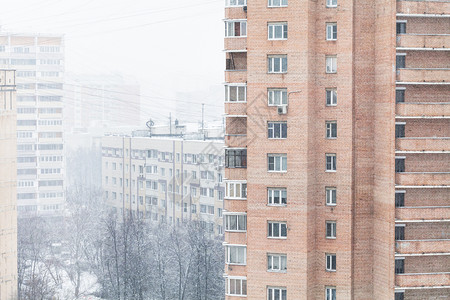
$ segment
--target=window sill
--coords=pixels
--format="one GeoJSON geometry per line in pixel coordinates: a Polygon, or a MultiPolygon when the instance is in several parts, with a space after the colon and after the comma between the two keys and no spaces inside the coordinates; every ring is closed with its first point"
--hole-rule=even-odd
{"type": "Polygon", "coordinates": [[[226,265],[229,265],[234,266],[232,265],[237,266],[246,266],[246,263],[232,263],[226,262],[226,265]]]}
{"type": "Polygon", "coordinates": [[[338,40],[336,39],[326,39],[326,41],[332,42],[336,42],[338,40]]]}
{"type": "Polygon", "coordinates": [[[268,41],[286,41],[287,39],[288,38],[283,38],[277,39],[273,38],[273,39],[268,38],[268,41]]]}
{"type": "Polygon", "coordinates": [[[286,72],[267,72],[267,74],[287,74],[287,70],[286,72]]]}
{"type": "Polygon", "coordinates": [[[272,138],[268,137],[269,140],[285,140],[288,138],[272,138]]]}
{"type": "Polygon", "coordinates": [[[223,101],[226,103],[247,103],[247,101],[223,101]]]}
{"type": "Polygon", "coordinates": [[[267,238],[269,239],[280,240],[285,240],[288,238],[286,237],[272,237],[268,236],[267,238]]]}
{"type": "Polygon", "coordinates": [[[336,173],[336,170],[327,170],[324,172],[331,173],[336,173]]]}
{"type": "Polygon", "coordinates": [[[287,270],[267,270],[267,272],[272,273],[279,273],[286,274],[287,272],[287,270]]]}
{"type": "Polygon", "coordinates": [[[287,173],[287,171],[278,171],[268,170],[268,173],[287,173]]]}
{"type": "Polygon", "coordinates": [[[335,273],[336,271],[337,270],[332,270],[326,269],[326,272],[335,273]]]}
{"type": "Polygon", "coordinates": [[[248,231],[244,230],[246,231],[238,230],[225,230],[225,232],[240,233],[245,233],[248,231]]]}
{"type": "Polygon", "coordinates": [[[288,7],[288,5],[282,5],[278,6],[267,6],[267,8],[281,8],[288,7]]]}
{"type": "Polygon", "coordinates": [[[328,204],[327,202],[326,206],[329,207],[333,208],[337,206],[337,204],[328,204]]]}
{"type": "Polygon", "coordinates": [[[336,240],[336,237],[326,237],[326,239],[335,240],[336,240]]]}
{"type": "Polygon", "coordinates": [[[327,140],[335,140],[338,138],[336,137],[326,137],[327,140]]]}
{"type": "Polygon", "coordinates": [[[272,207],[287,207],[287,204],[267,204],[267,206],[272,207]]]}
{"type": "Polygon", "coordinates": [[[337,71],[333,72],[326,72],[326,74],[337,74],[337,71]]]}
{"type": "Polygon", "coordinates": [[[245,201],[248,199],[246,198],[235,198],[225,197],[224,200],[234,200],[245,201]]]}
{"type": "Polygon", "coordinates": [[[336,104],[326,104],[326,107],[335,107],[338,105],[336,104]]]}

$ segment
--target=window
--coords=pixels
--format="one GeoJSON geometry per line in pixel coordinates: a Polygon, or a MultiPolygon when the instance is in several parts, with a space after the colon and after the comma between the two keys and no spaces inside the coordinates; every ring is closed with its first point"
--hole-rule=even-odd
{"type": "Polygon", "coordinates": [[[334,221],[326,221],[326,238],[336,239],[336,222],[334,221]]]}
{"type": "Polygon", "coordinates": [[[283,7],[288,5],[288,0],[268,0],[268,7],[283,7]]]}
{"type": "Polygon", "coordinates": [[[208,189],[206,188],[202,188],[201,186],[200,191],[200,195],[203,196],[207,196],[208,189]]]}
{"type": "Polygon", "coordinates": [[[268,222],[268,237],[271,238],[286,238],[287,236],[287,223],[285,222],[268,222]]]}
{"type": "Polygon", "coordinates": [[[279,205],[286,205],[287,203],[287,189],[285,188],[268,188],[268,205],[276,206],[279,205]]]}
{"type": "Polygon", "coordinates": [[[404,138],[405,136],[405,127],[406,123],[396,123],[395,126],[395,137],[398,138],[404,138]]]}
{"type": "Polygon", "coordinates": [[[404,291],[396,291],[395,294],[395,300],[404,300],[404,291]]]}
{"type": "Polygon", "coordinates": [[[397,88],[396,91],[396,103],[401,103],[405,102],[405,89],[403,88],[397,88]]]}
{"type": "Polygon", "coordinates": [[[269,23],[268,26],[268,39],[271,40],[280,40],[287,39],[288,29],[288,24],[285,22],[281,23],[269,23]]]}
{"type": "Polygon", "coordinates": [[[336,199],[337,191],[335,187],[327,187],[325,188],[326,196],[326,205],[331,206],[335,206],[336,204],[336,199]]]}
{"type": "Polygon", "coordinates": [[[229,168],[246,168],[247,166],[247,150],[245,149],[235,149],[237,150],[231,149],[226,149],[225,154],[225,159],[226,167],[229,168]]]}
{"type": "Polygon", "coordinates": [[[331,41],[337,40],[337,23],[326,23],[326,40],[331,41]]]}
{"type": "Polygon", "coordinates": [[[268,257],[268,271],[273,272],[285,272],[287,269],[287,255],[285,254],[268,254],[267,259],[268,257]]]}
{"type": "Polygon", "coordinates": [[[396,191],[395,194],[395,207],[404,207],[405,205],[405,191],[396,191]]]}
{"type": "Polygon", "coordinates": [[[326,271],[336,271],[336,254],[326,254],[326,271]]]}
{"type": "Polygon", "coordinates": [[[233,231],[246,232],[247,218],[246,214],[228,214],[226,215],[225,216],[225,230],[228,231],[233,231]]]}
{"type": "Polygon", "coordinates": [[[329,106],[336,106],[337,104],[337,90],[335,89],[326,89],[326,105],[329,106]]]}
{"type": "Polygon", "coordinates": [[[268,73],[286,73],[287,71],[287,55],[272,55],[268,56],[268,73]]]}
{"type": "Polygon", "coordinates": [[[213,188],[209,188],[209,197],[214,197],[214,189],[213,188]]]}
{"type": "Polygon", "coordinates": [[[287,89],[277,89],[271,88],[273,89],[268,89],[268,105],[271,106],[286,105],[288,104],[287,99],[287,89]]]}
{"type": "Polygon", "coordinates": [[[195,204],[191,204],[191,212],[192,214],[197,213],[197,205],[195,204]]]}
{"type": "Polygon", "coordinates": [[[396,68],[399,69],[405,68],[406,62],[406,54],[397,54],[396,57],[396,68]]]}
{"type": "Polygon", "coordinates": [[[287,138],[287,122],[268,122],[268,138],[271,139],[283,139],[287,138]]]}
{"type": "Polygon", "coordinates": [[[336,300],[336,287],[326,287],[326,300],[336,300]]]}
{"type": "Polygon", "coordinates": [[[395,259],[395,274],[403,274],[404,272],[404,258],[398,258],[400,259],[395,259]]]}
{"type": "Polygon", "coordinates": [[[196,171],[192,171],[192,179],[197,179],[197,172],[196,171]]]}
{"type": "Polygon", "coordinates": [[[326,7],[337,7],[337,0],[326,0],[326,7]]]}
{"type": "Polygon", "coordinates": [[[244,85],[225,85],[225,101],[228,102],[246,102],[246,86],[244,85]]]}
{"type": "Polygon", "coordinates": [[[228,20],[226,21],[225,22],[225,37],[243,37],[247,36],[247,21],[243,20],[234,20],[232,21],[228,20]]]}
{"type": "Polygon", "coordinates": [[[236,277],[237,278],[232,277],[228,277],[226,281],[226,293],[227,295],[240,296],[246,296],[247,294],[247,281],[245,277],[244,278],[236,277]]]}
{"type": "Polygon", "coordinates": [[[268,287],[268,300],[287,300],[287,289],[283,287],[268,287]]]}
{"type": "Polygon", "coordinates": [[[268,154],[268,171],[271,172],[283,172],[287,171],[287,155],[285,154],[268,154]]]}
{"type": "Polygon", "coordinates": [[[246,263],[246,246],[236,245],[227,245],[226,248],[227,257],[226,262],[228,264],[236,264],[245,265],[246,263]]]}
{"type": "Polygon", "coordinates": [[[226,0],[226,6],[246,6],[247,4],[247,0],[226,0]]]}
{"type": "Polygon", "coordinates": [[[337,122],[335,121],[326,121],[326,138],[331,139],[337,138],[337,122]]]}
{"type": "Polygon", "coordinates": [[[332,172],[336,171],[336,154],[326,154],[326,171],[328,172],[332,172]]]}
{"type": "Polygon", "coordinates": [[[217,208],[217,213],[218,217],[222,217],[223,215],[223,209],[221,208],[217,208]]]}
{"type": "Polygon", "coordinates": [[[230,199],[246,199],[247,197],[247,186],[246,182],[226,182],[226,197],[230,199]]]}
{"type": "Polygon", "coordinates": [[[337,71],[337,57],[335,56],[327,56],[326,59],[326,73],[336,73],[337,71]]]}
{"type": "Polygon", "coordinates": [[[405,172],[405,157],[396,157],[395,160],[395,170],[397,173],[404,172],[405,172]]]}
{"type": "Polygon", "coordinates": [[[396,225],[395,228],[395,240],[405,240],[405,226],[403,225],[396,225]]]}
{"type": "Polygon", "coordinates": [[[398,34],[405,34],[406,32],[406,21],[397,21],[396,26],[397,35],[398,34]]]}

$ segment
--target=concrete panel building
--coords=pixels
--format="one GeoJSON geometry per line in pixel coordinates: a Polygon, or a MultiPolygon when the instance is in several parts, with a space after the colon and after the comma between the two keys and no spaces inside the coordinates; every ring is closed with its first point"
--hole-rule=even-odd
{"type": "Polygon", "coordinates": [[[344,0],[295,1],[289,0],[227,0],[225,11],[225,102],[226,124],[225,179],[226,187],[224,215],[240,216],[225,218],[226,299],[397,299],[442,299],[450,295],[450,254],[448,243],[450,236],[450,111],[450,3],[443,1],[378,0],[374,1],[344,0]]]}
{"type": "Polygon", "coordinates": [[[24,216],[28,214],[55,215],[59,214],[64,207],[65,200],[64,193],[64,176],[65,178],[63,151],[63,86],[64,64],[64,41],[62,36],[27,34],[0,33],[0,67],[16,69],[17,85],[17,195],[19,216],[24,216]]]}
{"type": "Polygon", "coordinates": [[[15,71],[11,70],[0,70],[0,299],[11,300],[17,299],[17,216],[16,193],[16,94],[15,71]]]}
{"type": "Polygon", "coordinates": [[[186,139],[168,135],[164,137],[153,137],[105,136],[102,140],[102,182],[105,202],[119,214],[132,213],[146,219],[156,222],[165,222],[178,225],[187,220],[198,220],[212,233],[223,234],[223,227],[222,214],[224,194],[223,171],[223,140],[206,140],[186,139]]]}

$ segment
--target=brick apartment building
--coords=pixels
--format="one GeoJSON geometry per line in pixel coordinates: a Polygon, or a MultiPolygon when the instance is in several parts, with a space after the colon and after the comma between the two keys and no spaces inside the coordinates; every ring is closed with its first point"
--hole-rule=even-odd
{"type": "Polygon", "coordinates": [[[15,70],[0,70],[0,299],[8,300],[17,298],[17,215],[16,192],[16,93],[15,70]]]}
{"type": "Polygon", "coordinates": [[[303,0],[227,0],[225,11],[225,50],[226,54],[225,89],[226,134],[225,171],[226,190],[224,207],[226,264],[226,299],[324,299],[328,300],[355,299],[449,299],[450,289],[450,2],[441,0],[303,0]]]}
{"type": "Polygon", "coordinates": [[[223,202],[224,196],[223,169],[223,140],[204,140],[183,138],[171,135],[155,137],[139,136],[106,136],[102,138],[102,185],[106,202],[111,207],[121,214],[131,211],[141,217],[154,222],[166,222],[170,224],[180,224],[185,221],[192,220],[200,221],[208,231],[217,235],[223,235],[223,202]]]}

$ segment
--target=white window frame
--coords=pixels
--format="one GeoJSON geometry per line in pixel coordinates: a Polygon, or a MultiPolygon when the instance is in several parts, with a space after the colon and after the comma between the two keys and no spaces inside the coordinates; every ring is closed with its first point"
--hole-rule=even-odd
{"type": "Polygon", "coordinates": [[[337,7],[337,0],[326,0],[326,7],[337,7]]]}
{"type": "Polygon", "coordinates": [[[245,213],[240,213],[224,212],[223,215],[225,223],[225,231],[228,232],[247,232],[247,214],[245,213]],[[233,218],[236,217],[235,223],[236,225],[236,229],[230,228],[232,227],[230,223],[231,218],[233,218]],[[244,229],[239,229],[241,223],[245,224],[243,225],[244,229]]]}
{"type": "Polygon", "coordinates": [[[336,287],[334,286],[326,286],[325,289],[325,299],[328,300],[336,300],[336,287]]]}
{"type": "Polygon", "coordinates": [[[269,88],[268,91],[268,106],[275,106],[284,105],[288,105],[288,93],[286,88],[269,88]],[[276,99],[280,101],[279,103],[275,103],[275,101],[276,99]],[[280,93],[279,94],[279,95],[276,94],[280,93]]]}
{"type": "Polygon", "coordinates": [[[247,102],[247,86],[246,84],[238,83],[230,83],[225,85],[225,102],[228,103],[242,103],[247,102]],[[236,100],[231,100],[231,88],[236,88],[236,100]],[[243,96],[244,100],[240,100],[240,96],[242,95],[243,92],[243,96]]]}
{"type": "Polygon", "coordinates": [[[326,253],[326,271],[329,272],[336,272],[337,264],[337,260],[336,253],[326,253]],[[333,256],[334,257],[335,267],[333,270],[333,256]]]}
{"type": "Polygon", "coordinates": [[[328,55],[330,56],[326,56],[326,73],[329,74],[333,74],[337,73],[337,56],[335,55],[328,55]]]}
{"type": "Polygon", "coordinates": [[[247,198],[247,181],[227,181],[229,180],[225,181],[226,188],[225,189],[226,195],[225,193],[225,198],[230,199],[242,200],[246,200],[247,198]],[[237,187],[240,192],[239,191],[239,196],[236,195],[237,187]],[[245,193],[245,198],[242,192],[244,191],[245,193]],[[245,187],[242,186],[245,185],[245,187]]]}
{"type": "MultiPolygon", "coordinates": [[[[226,264],[231,265],[246,265],[247,248],[246,245],[231,244],[227,244],[226,247],[226,264]],[[242,248],[244,249],[243,256],[244,254],[243,263],[237,262],[231,262],[231,254],[230,249],[234,249],[236,248],[242,248]]],[[[236,250],[232,250],[234,251],[236,250]]]]}
{"type": "Polygon", "coordinates": [[[337,155],[334,153],[326,153],[325,158],[326,156],[326,172],[336,172],[337,168],[337,155]],[[329,160],[330,157],[330,162],[329,160]]]}
{"type": "Polygon", "coordinates": [[[326,23],[326,40],[329,41],[336,41],[337,39],[337,23],[335,22],[329,22],[331,23],[326,23]]]}
{"type": "Polygon", "coordinates": [[[285,121],[269,121],[268,124],[268,139],[287,139],[287,122],[285,121]],[[278,132],[279,137],[275,137],[276,133],[275,126],[275,124],[280,124],[278,132]],[[283,125],[285,125],[286,129],[286,137],[283,137],[283,125]],[[270,131],[272,132],[272,136],[269,135],[270,131]]]}
{"type": "Polygon", "coordinates": [[[335,88],[327,88],[326,91],[326,106],[337,106],[337,89],[335,88]],[[328,103],[328,99],[330,94],[330,103],[328,103]]]}
{"type": "Polygon", "coordinates": [[[238,38],[247,37],[247,20],[245,19],[233,19],[231,20],[224,20],[225,24],[225,37],[228,38],[238,38]],[[240,35],[235,35],[235,23],[240,23],[240,35]],[[229,27],[232,26],[231,28],[229,27]]]}
{"type": "Polygon", "coordinates": [[[329,206],[336,206],[337,204],[337,188],[335,187],[327,187],[325,188],[326,198],[326,205],[329,206]]]}
{"type": "Polygon", "coordinates": [[[242,296],[246,297],[247,295],[247,293],[243,293],[244,288],[244,281],[245,283],[245,291],[247,291],[247,278],[242,276],[230,276],[226,277],[226,295],[229,296],[242,296]],[[238,293],[231,293],[230,286],[230,280],[240,281],[240,289],[241,293],[237,294],[238,293]]]}
{"type": "Polygon", "coordinates": [[[268,7],[287,7],[288,5],[288,0],[268,0],[268,7]],[[278,6],[277,4],[278,2],[278,6]]]}
{"type": "Polygon", "coordinates": [[[268,253],[267,256],[267,271],[270,272],[286,273],[287,271],[287,254],[276,254],[268,253]],[[274,262],[276,261],[278,265],[278,268],[274,268],[274,262]],[[284,269],[282,268],[283,264],[284,262],[284,269]]]}
{"type": "Polygon", "coordinates": [[[280,297],[276,299],[285,300],[287,300],[287,288],[285,287],[276,287],[270,286],[268,287],[267,288],[267,299],[270,300],[275,300],[275,292],[278,291],[280,297]],[[284,293],[286,297],[283,297],[283,290],[284,292],[284,293]]]}
{"type": "Polygon", "coordinates": [[[226,0],[225,3],[225,7],[237,7],[246,6],[247,4],[247,0],[226,0]]]}
{"type": "Polygon", "coordinates": [[[328,239],[336,239],[337,233],[337,222],[335,221],[326,221],[326,237],[328,239]],[[328,233],[328,224],[330,224],[331,228],[331,235],[329,236],[327,235],[328,233]]]}
{"type": "Polygon", "coordinates": [[[326,138],[329,139],[337,139],[337,125],[337,121],[333,120],[334,121],[326,121],[326,138]],[[336,135],[336,136],[333,136],[333,126],[334,124],[336,131],[335,129],[336,135]]]}
{"type": "Polygon", "coordinates": [[[286,206],[287,204],[287,189],[283,187],[282,188],[270,187],[267,189],[268,199],[268,206],[286,206]],[[274,203],[274,199],[275,199],[274,195],[277,191],[279,193],[280,203],[274,203]],[[283,203],[283,192],[286,196],[286,203],[283,203]]]}
{"type": "Polygon", "coordinates": [[[268,23],[268,40],[287,40],[288,36],[288,23],[286,22],[278,22],[276,23],[268,23]],[[278,27],[281,27],[281,37],[276,37],[276,35],[278,27]]]}
{"type": "Polygon", "coordinates": [[[287,172],[287,154],[268,154],[267,159],[267,166],[268,172],[272,172],[276,173],[283,172],[281,173],[287,172]],[[270,159],[273,158],[273,168],[271,171],[270,166],[271,166],[270,159]],[[284,164],[285,168],[284,170],[283,166],[284,164]],[[278,169],[277,167],[278,165],[278,169]]]}
{"type": "Polygon", "coordinates": [[[268,221],[267,224],[267,237],[270,239],[287,239],[287,234],[288,229],[287,226],[287,222],[283,221],[268,221]],[[274,235],[274,228],[277,227],[278,227],[278,231],[279,235],[277,236],[274,235]],[[283,236],[282,234],[282,230],[284,224],[286,235],[286,236],[283,236]],[[272,235],[270,235],[270,232],[272,232],[272,235]],[[268,228],[271,227],[271,229],[268,228]]]}
{"type": "Polygon", "coordinates": [[[282,74],[287,73],[288,65],[287,59],[287,55],[268,55],[267,58],[267,64],[268,62],[267,68],[267,72],[270,74],[282,74]],[[279,60],[279,70],[275,70],[275,65],[276,67],[275,61],[278,60],[279,60]],[[285,64],[283,64],[283,61],[285,61],[285,64]],[[285,66],[285,69],[283,69],[283,66],[285,66]]]}

